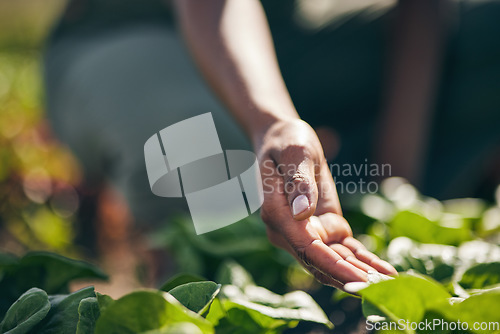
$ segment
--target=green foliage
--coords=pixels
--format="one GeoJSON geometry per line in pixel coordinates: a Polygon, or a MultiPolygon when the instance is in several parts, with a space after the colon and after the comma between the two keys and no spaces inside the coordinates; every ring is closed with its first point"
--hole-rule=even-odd
{"type": "MultiPolygon", "coordinates": [[[[116,300],[98,293],[91,287],[69,294],[68,283],[77,278],[106,278],[100,270],[84,262],[72,260],[50,253],[30,253],[22,258],[0,253],[0,305],[4,307],[0,333],[98,333],[137,333],[148,334],[179,333],[280,333],[288,329],[300,332],[305,324],[313,324],[327,329],[334,327],[323,310],[310,295],[302,290],[278,294],[260,285],[258,276],[270,268],[276,284],[291,270],[289,258],[274,250],[266,243],[264,227],[251,219],[244,224],[235,224],[230,228],[196,238],[190,229],[190,225],[180,221],[171,226],[172,235],[160,234],[155,242],[181,248],[176,254],[180,263],[193,271],[170,278],[159,290],[137,290],[116,300]],[[241,242],[241,235],[247,236],[254,244],[241,242]],[[246,266],[250,267],[255,276],[248,272],[246,266]],[[201,275],[212,278],[213,282],[205,279],[201,275]]],[[[413,193],[413,201],[404,201],[394,195],[372,196],[370,202],[383,206],[384,212],[377,212],[366,218],[364,240],[378,240],[372,246],[377,247],[379,253],[396,266],[401,275],[394,279],[376,279],[381,274],[369,273],[369,285],[359,291],[363,312],[371,324],[404,324],[438,320],[449,322],[461,322],[469,327],[466,333],[493,333],[486,330],[472,327],[477,322],[500,323],[500,246],[496,243],[479,239],[487,230],[489,241],[498,240],[494,232],[496,224],[491,222],[496,207],[488,207],[484,202],[467,199],[441,203],[431,199],[424,199],[413,193]],[[484,214],[490,215],[489,228],[484,228],[484,214]]],[[[425,333],[430,331],[399,328],[388,332],[425,333]]],[[[445,330],[439,333],[454,334],[458,332],[445,330]]],[[[273,280],[263,280],[273,287],[273,280]]],[[[327,288],[322,287],[319,293],[323,295],[327,288]]],[[[369,213],[366,205],[361,207],[369,213]]],[[[339,298],[335,303],[343,303],[339,298]]]]}
{"type": "Polygon", "coordinates": [[[191,274],[181,273],[183,274],[178,274],[173,277],[163,284],[160,288],[160,290],[167,292],[176,287],[180,285],[193,282],[198,282],[206,280],[200,276],[191,274]]]}
{"type": "Polygon", "coordinates": [[[24,293],[9,309],[0,325],[0,331],[4,333],[8,332],[14,334],[20,334],[27,333],[45,317],[49,311],[50,307],[50,303],[46,292],[37,288],[32,288],[24,293]]]}
{"type": "Polygon", "coordinates": [[[444,226],[437,221],[433,221],[417,213],[409,211],[402,211],[397,213],[390,223],[390,229],[392,237],[405,236],[420,242],[440,244],[451,245],[457,245],[472,238],[470,230],[467,226],[466,228],[464,221],[459,221],[458,227],[450,227],[444,226]]]}
{"type": "MultiPolygon", "coordinates": [[[[300,321],[311,322],[331,326],[329,320],[321,309],[307,293],[298,291],[281,296],[261,287],[255,285],[249,273],[235,262],[227,262],[219,271],[220,275],[225,281],[225,286],[209,281],[199,281],[199,277],[187,275],[178,276],[166,283],[163,287],[172,287],[168,292],[157,290],[139,290],[128,294],[117,300],[95,292],[93,286],[68,294],[47,295],[47,292],[39,288],[31,288],[10,305],[0,325],[0,333],[19,334],[23,333],[30,334],[68,333],[85,334],[141,333],[145,334],[180,333],[281,333],[285,328],[294,327],[300,321]]],[[[67,290],[69,281],[79,277],[104,278],[104,274],[94,267],[86,263],[47,253],[27,254],[22,260],[5,254],[0,255],[0,262],[4,277],[10,277],[12,282],[18,277],[21,283],[17,288],[30,284],[42,287],[48,291],[58,291],[67,290]],[[29,272],[35,273],[29,280],[17,275],[25,275],[29,272]],[[55,271],[60,272],[59,276],[55,275],[55,271]]]]}
{"type": "Polygon", "coordinates": [[[95,329],[95,323],[100,315],[100,311],[99,304],[96,297],[89,297],[82,300],[79,305],[78,310],[79,319],[78,320],[76,334],[80,334],[93,333],[95,329]]]}
{"type": "Polygon", "coordinates": [[[424,278],[415,276],[402,275],[394,280],[384,281],[370,286],[364,289],[359,292],[363,298],[365,315],[370,316],[373,309],[367,309],[366,302],[376,307],[383,314],[393,321],[397,321],[401,319],[407,320],[413,322],[421,321],[426,311],[440,304],[448,304],[447,299],[451,297],[447,290],[437,283],[424,278]]]}
{"type": "Polygon", "coordinates": [[[79,312],[78,312],[80,304],[84,299],[91,297],[95,297],[95,292],[93,287],[88,287],[66,295],[57,295],[49,296],[51,307],[47,315],[36,327],[33,332],[42,334],[57,333],[72,333],[76,332],[77,326],[79,319],[79,312]]]}
{"type": "Polygon", "coordinates": [[[255,274],[256,283],[280,292],[285,292],[282,282],[286,277],[289,266],[296,261],[287,253],[271,246],[267,238],[264,225],[260,219],[253,215],[241,221],[225,228],[201,235],[196,235],[190,220],[183,217],[178,217],[169,221],[168,227],[160,231],[156,231],[150,236],[152,247],[167,248],[174,255],[179,271],[221,282],[217,280],[216,271],[225,260],[232,259],[238,262],[247,270],[255,274]]]}
{"type": "Polygon", "coordinates": [[[256,286],[247,272],[235,262],[227,262],[219,272],[221,277],[226,277],[224,283],[229,283],[222,287],[221,294],[221,306],[229,316],[227,320],[234,320],[233,323],[237,326],[240,317],[245,317],[251,321],[253,329],[259,328],[259,332],[269,329],[282,330],[285,326],[294,327],[298,321],[308,321],[323,324],[329,327],[333,326],[323,311],[309,295],[302,291],[295,291],[282,296],[274,293],[262,287],[256,286]]]}
{"type": "Polygon", "coordinates": [[[176,287],[168,292],[177,299],[183,305],[192,311],[201,314],[208,310],[209,306],[218,294],[221,288],[221,285],[210,281],[205,281],[201,282],[191,282],[176,287]]]}
{"type": "Polygon", "coordinates": [[[131,333],[140,333],[152,330],[159,330],[177,323],[189,322],[197,326],[204,333],[213,333],[212,325],[202,317],[186,308],[173,297],[167,293],[155,290],[143,290],[133,292],[119,299],[104,309],[96,324],[96,334],[131,333]]]}
{"type": "Polygon", "coordinates": [[[389,245],[387,255],[389,260],[395,267],[399,271],[407,271],[411,269],[419,273],[431,276],[433,279],[444,282],[452,278],[455,271],[455,267],[458,262],[457,252],[457,248],[452,246],[432,244],[421,244],[405,237],[400,237],[393,240],[389,245]]]}
{"type": "Polygon", "coordinates": [[[404,332],[409,333],[430,333],[429,329],[413,329],[408,327],[409,323],[423,323],[427,321],[462,322],[467,329],[437,331],[441,333],[497,333],[498,329],[481,330],[473,327],[477,322],[500,324],[500,314],[498,310],[500,306],[500,247],[498,243],[481,240],[479,236],[487,236],[491,241],[498,240],[498,228],[500,221],[497,204],[489,207],[484,201],[476,199],[459,199],[442,202],[421,196],[407,183],[392,180],[382,185],[383,194],[366,197],[360,207],[363,212],[376,221],[365,231],[369,240],[377,240],[376,244],[378,252],[385,255],[398,271],[403,273],[395,279],[372,284],[358,292],[362,299],[363,312],[369,321],[383,325],[377,328],[387,329],[384,333],[404,332]],[[395,328],[388,325],[401,325],[395,328]]]}
{"type": "Polygon", "coordinates": [[[53,253],[41,252],[31,252],[19,259],[11,255],[3,254],[0,257],[0,298],[0,316],[4,314],[7,309],[19,296],[32,287],[37,287],[44,290],[49,294],[69,293],[69,289],[68,284],[75,279],[107,279],[107,277],[100,269],[86,262],[74,260],[53,253]]]}
{"type": "Polygon", "coordinates": [[[463,288],[468,289],[481,289],[489,286],[496,285],[500,284],[500,262],[492,262],[490,263],[481,263],[471,267],[464,272],[459,282],[459,283],[463,288]]]}
{"type": "MultiPolygon", "coordinates": [[[[391,322],[399,324],[432,322],[434,318],[449,322],[464,322],[470,331],[476,333],[491,333],[491,329],[487,331],[473,328],[475,323],[487,323],[500,321],[498,310],[500,306],[500,290],[485,291],[465,299],[452,298],[445,288],[436,282],[424,277],[406,275],[402,275],[396,279],[377,283],[358,292],[363,297],[363,310],[369,321],[376,322],[391,322]]],[[[412,333],[423,333],[424,331],[415,331],[401,326],[400,330],[412,333]]]]}

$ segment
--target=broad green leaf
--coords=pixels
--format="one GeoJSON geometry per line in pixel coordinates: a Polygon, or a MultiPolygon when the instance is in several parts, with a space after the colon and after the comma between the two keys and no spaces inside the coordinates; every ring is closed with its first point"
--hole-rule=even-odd
{"type": "Polygon", "coordinates": [[[454,227],[446,227],[439,224],[438,222],[432,221],[421,215],[410,211],[400,211],[390,223],[390,228],[392,237],[405,236],[422,243],[431,243],[447,245],[457,245],[472,238],[470,230],[465,226],[456,228],[454,227]]]}
{"type": "Polygon", "coordinates": [[[200,328],[203,333],[213,333],[213,327],[209,322],[197,314],[191,311],[178,302],[174,297],[167,293],[155,290],[139,290],[131,293],[123,297],[108,305],[101,313],[101,315],[96,324],[96,329],[95,334],[116,334],[138,333],[162,329],[173,324],[183,322],[191,322],[200,328]]]}
{"type": "Polygon", "coordinates": [[[36,327],[35,333],[40,334],[65,333],[76,333],[79,316],[79,311],[78,313],[80,302],[84,299],[96,296],[93,287],[87,287],[68,295],[57,295],[49,296],[49,300],[51,304],[51,309],[45,318],[36,327]]]}
{"type": "Polygon", "coordinates": [[[214,231],[208,234],[200,235],[195,234],[191,224],[182,223],[182,227],[185,229],[186,238],[190,239],[190,243],[201,252],[216,257],[220,257],[224,258],[230,256],[232,257],[247,254],[254,254],[258,252],[270,250],[271,246],[265,233],[265,229],[260,219],[255,216],[250,216],[242,221],[231,225],[226,228],[214,231]],[[245,238],[241,238],[240,235],[245,235],[245,238]]]}
{"type": "Polygon", "coordinates": [[[242,288],[249,285],[255,285],[255,284],[250,274],[240,265],[233,260],[226,261],[220,266],[216,275],[216,281],[222,284],[230,284],[242,288]]]}
{"type": "Polygon", "coordinates": [[[98,301],[96,297],[90,297],[81,300],[78,308],[79,320],[78,319],[76,334],[85,334],[94,333],[95,328],[95,324],[100,315],[99,305],[98,301]]]}
{"type": "Polygon", "coordinates": [[[214,326],[218,326],[220,319],[224,318],[226,315],[226,313],[219,298],[215,298],[211,305],[210,306],[209,310],[206,316],[206,319],[211,322],[214,326]]]}
{"type": "Polygon", "coordinates": [[[184,284],[176,287],[168,292],[173,296],[182,304],[189,309],[202,315],[209,307],[211,303],[219,292],[222,285],[209,281],[205,281],[203,282],[193,282],[184,284]]]}
{"type": "Polygon", "coordinates": [[[163,284],[159,290],[161,290],[167,292],[176,287],[180,285],[188,283],[204,281],[207,280],[200,276],[184,273],[176,275],[163,284]]]}
{"type": "MultiPolygon", "coordinates": [[[[363,299],[382,312],[388,318],[393,321],[397,321],[403,319],[412,322],[418,322],[422,320],[424,315],[428,309],[437,305],[448,304],[448,300],[451,296],[444,287],[433,281],[417,276],[402,275],[392,280],[385,281],[371,285],[359,292],[363,299]]],[[[366,317],[370,316],[373,311],[373,307],[367,308],[366,305],[363,311],[366,317]]],[[[376,315],[380,315],[377,311],[376,315]]]]}
{"type": "Polygon", "coordinates": [[[292,328],[297,325],[298,321],[289,321],[282,319],[276,319],[239,303],[236,303],[230,300],[225,300],[221,303],[226,311],[226,316],[220,319],[216,329],[217,334],[230,334],[234,333],[239,334],[266,333],[280,333],[287,328],[292,328]]]}
{"type": "Polygon", "coordinates": [[[500,320],[500,290],[495,290],[486,293],[474,295],[460,303],[453,304],[448,307],[436,308],[439,313],[444,315],[448,319],[464,322],[467,322],[471,331],[480,334],[500,333],[500,327],[489,327],[489,329],[483,330],[480,329],[474,330],[474,326],[476,323],[483,324],[483,326],[499,326],[500,320]]]}
{"type": "Polygon", "coordinates": [[[26,254],[23,258],[17,259],[9,255],[2,256],[0,260],[0,297],[0,316],[5,313],[9,306],[24,292],[33,287],[37,287],[46,291],[49,295],[54,294],[69,293],[69,282],[75,279],[89,278],[98,279],[107,279],[106,275],[96,267],[85,262],[70,259],[56,254],[45,252],[32,252],[26,254]]]}
{"type": "Polygon", "coordinates": [[[4,276],[2,280],[2,287],[11,289],[25,291],[32,287],[38,287],[44,290],[49,294],[65,293],[69,293],[68,286],[69,282],[76,279],[107,279],[107,276],[98,268],[86,262],[70,259],[57,254],[46,252],[30,252],[16,262],[0,263],[0,268],[4,269],[4,276]]]}
{"type": "MultiPolygon", "coordinates": [[[[282,296],[274,293],[264,288],[253,285],[249,285],[242,289],[233,285],[225,285],[221,291],[221,298],[229,300],[233,304],[237,304],[247,309],[250,309],[271,318],[292,321],[306,321],[318,323],[331,327],[332,325],[323,311],[316,303],[311,296],[302,291],[297,291],[291,292],[282,296]]],[[[225,300],[223,305],[228,312],[225,300]]]]}
{"type": "Polygon", "coordinates": [[[17,276],[20,279],[26,280],[24,284],[30,284],[41,287],[50,294],[57,293],[63,293],[67,292],[68,284],[71,280],[86,278],[99,279],[104,280],[108,278],[102,271],[93,265],[83,261],[75,260],[64,257],[57,254],[44,252],[32,252],[24,256],[20,261],[17,276]]]}
{"type": "Polygon", "coordinates": [[[51,307],[47,294],[43,290],[36,288],[32,288],[23,294],[8,310],[0,326],[0,333],[19,334],[28,333],[33,327],[45,318],[51,307]]]}
{"type": "Polygon", "coordinates": [[[140,333],[141,334],[203,334],[203,332],[199,327],[192,323],[186,322],[179,322],[181,323],[176,323],[168,326],[164,328],[158,330],[154,330],[140,333]]]}
{"type": "Polygon", "coordinates": [[[110,296],[98,293],[96,293],[99,307],[101,314],[104,310],[104,309],[115,302],[115,300],[110,297],[110,296]]]}
{"type": "Polygon", "coordinates": [[[481,263],[471,267],[465,271],[460,280],[459,283],[463,288],[468,289],[483,289],[489,286],[500,284],[500,262],[494,262],[490,263],[481,263]]]}

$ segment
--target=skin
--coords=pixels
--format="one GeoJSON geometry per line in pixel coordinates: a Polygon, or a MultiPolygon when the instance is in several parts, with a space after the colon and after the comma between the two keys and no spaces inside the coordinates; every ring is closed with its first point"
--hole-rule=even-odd
{"type": "Polygon", "coordinates": [[[350,226],[343,217],[334,183],[326,162],[320,142],[313,129],[299,118],[280,73],[266,17],[258,0],[177,0],[175,4],[182,32],[196,62],[212,88],[242,126],[252,141],[260,163],[263,179],[265,197],[261,212],[270,241],[275,245],[288,251],[310,272],[322,283],[340,288],[347,282],[367,281],[367,270],[376,270],[384,274],[397,275],[396,269],[367,250],[360,242],[353,238],[350,226]],[[308,197],[309,205],[305,210],[294,216],[292,208],[293,199],[302,194],[308,197]]]}

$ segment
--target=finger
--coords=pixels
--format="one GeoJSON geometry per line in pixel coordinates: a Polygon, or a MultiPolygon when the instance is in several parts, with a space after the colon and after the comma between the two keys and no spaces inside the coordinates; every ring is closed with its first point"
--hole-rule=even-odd
{"type": "Polygon", "coordinates": [[[303,265],[308,272],[313,275],[316,280],[322,284],[334,287],[343,290],[345,284],[331,277],[324,274],[318,270],[313,267],[303,265]]]}
{"type": "Polygon", "coordinates": [[[297,255],[292,248],[283,237],[283,236],[278,233],[270,228],[267,228],[266,231],[269,239],[274,245],[287,251],[294,256],[297,261],[320,283],[342,289],[344,284],[337,280],[331,277],[324,274],[320,271],[313,267],[303,262],[297,255]]]}
{"type": "Polygon", "coordinates": [[[306,264],[315,268],[324,274],[343,283],[354,281],[366,281],[366,273],[343,259],[342,257],[324,243],[315,232],[310,225],[308,221],[302,221],[295,224],[287,224],[284,228],[284,236],[300,259],[306,264]]]}
{"type": "Polygon", "coordinates": [[[365,246],[360,242],[352,237],[346,237],[342,242],[343,246],[344,245],[352,251],[358,259],[366,263],[374,268],[379,272],[388,275],[396,275],[398,274],[395,268],[390,264],[367,250],[365,246]]]}
{"type": "MultiPolygon", "coordinates": [[[[350,226],[346,219],[340,215],[333,213],[329,212],[318,216],[318,220],[321,227],[316,229],[321,232],[322,240],[327,244],[335,243],[339,243],[347,237],[352,236],[352,231],[350,226]]],[[[312,220],[313,223],[316,220],[312,220]]]]}
{"type": "Polygon", "coordinates": [[[325,161],[319,166],[320,168],[317,179],[318,191],[318,202],[316,211],[316,215],[321,215],[328,212],[335,213],[342,216],[342,212],[336,188],[332,175],[327,163],[325,161]]]}
{"type": "Polygon", "coordinates": [[[329,246],[332,249],[340,255],[348,262],[352,264],[356,267],[366,272],[370,270],[377,271],[376,269],[366,263],[361,261],[357,259],[353,252],[345,246],[344,246],[340,244],[334,244],[329,246]]]}
{"type": "MultiPolygon", "coordinates": [[[[285,196],[275,191],[279,185],[279,176],[276,171],[270,171],[266,176],[264,187],[264,194],[265,198],[261,213],[263,219],[269,227],[284,237],[286,241],[290,246],[289,252],[295,256],[303,263],[307,266],[314,268],[333,280],[339,281],[343,283],[355,281],[366,281],[366,273],[346,261],[339,255],[324,243],[314,227],[309,220],[295,221],[290,214],[285,196]]],[[[318,219],[317,217],[310,217],[311,220],[318,219]]]]}
{"type": "Polygon", "coordinates": [[[316,170],[318,166],[315,155],[304,146],[294,145],[274,154],[279,174],[283,177],[284,189],[286,196],[292,215],[295,220],[303,220],[308,218],[314,214],[318,199],[318,191],[316,181],[316,170]]]}

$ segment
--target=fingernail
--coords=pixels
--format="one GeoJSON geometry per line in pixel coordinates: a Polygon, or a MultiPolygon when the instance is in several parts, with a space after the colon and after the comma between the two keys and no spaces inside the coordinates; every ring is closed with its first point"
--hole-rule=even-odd
{"type": "Polygon", "coordinates": [[[343,288],[344,288],[345,291],[351,293],[356,293],[363,289],[364,289],[369,286],[369,284],[365,282],[349,282],[351,283],[346,283],[343,288]]]}
{"type": "Polygon", "coordinates": [[[301,213],[307,209],[309,208],[309,201],[306,195],[300,195],[294,199],[292,206],[293,211],[293,215],[295,216],[301,213]]]}

